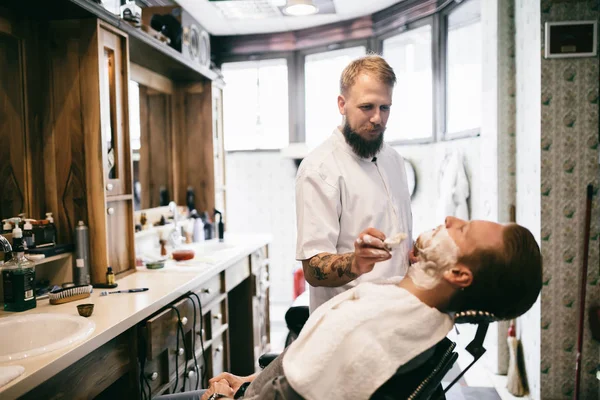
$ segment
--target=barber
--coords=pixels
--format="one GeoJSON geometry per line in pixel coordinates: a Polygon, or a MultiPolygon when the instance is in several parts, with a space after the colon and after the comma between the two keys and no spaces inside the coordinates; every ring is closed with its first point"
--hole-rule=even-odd
{"type": "Polygon", "coordinates": [[[334,296],[362,282],[403,275],[408,265],[408,254],[412,246],[412,218],[407,181],[403,157],[383,141],[392,103],[392,94],[396,79],[394,71],[381,56],[369,55],[353,61],[343,70],[340,81],[340,93],[336,101],[343,121],[324,142],[307,156],[300,165],[296,179],[297,246],[296,259],[302,262],[305,278],[310,285],[310,312],[334,296]],[[393,252],[387,250],[383,242],[387,236],[401,232],[406,233],[409,239],[393,252]]]}

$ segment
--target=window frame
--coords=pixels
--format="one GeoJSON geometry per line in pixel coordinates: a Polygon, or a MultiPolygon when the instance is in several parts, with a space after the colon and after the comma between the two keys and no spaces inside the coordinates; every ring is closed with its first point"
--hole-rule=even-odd
{"type": "MultiPolygon", "coordinates": [[[[296,138],[298,143],[306,143],[306,97],[305,60],[307,56],[314,54],[332,51],[361,46],[365,46],[365,54],[372,52],[372,41],[367,38],[363,39],[347,40],[342,42],[338,42],[302,49],[297,51],[297,71],[302,73],[298,77],[298,86],[296,87],[297,99],[301,110],[298,116],[296,138]]],[[[331,127],[332,131],[335,127],[331,127]]]]}
{"type": "MultiPolygon", "coordinates": [[[[293,70],[294,66],[295,56],[294,52],[272,52],[268,53],[239,55],[233,55],[223,58],[220,66],[227,63],[255,61],[263,61],[277,59],[286,59],[288,75],[288,145],[293,142],[291,141],[296,122],[295,114],[297,106],[295,97],[290,95],[296,88],[293,81],[296,77],[296,72],[293,70]]],[[[226,150],[227,153],[238,152],[253,152],[276,151],[281,151],[282,148],[270,149],[263,149],[255,148],[253,149],[244,149],[226,150]]],[[[223,121],[223,132],[225,132],[225,121],[223,121]]],[[[224,81],[226,86],[228,84],[224,81]]]]}
{"type": "Polygon", "coordinates": [[[473,137],[479,137],[481,134],[481,125],[477,128],[470,129],[456,132],[448,132],[447,127],[447,119],[448,103],[447,99],[448,93],[447,79],[448,69],[447,61],[448,39],[448,19],[451,13],[473,0],[467,0],[459,3],[454,2],[443,9],[437,15],[440,41],[439,45],[440,57],[440,69],[441,73],[440,80],[440,87],[441,93],[440,105],[442,112],[437,117],[440,118],[439,124],[441,125],[439,141],[448,141],[473,137]]]}
{"type": "Polygon", "coordinates": [[[426,138],[420,138],[386,141],[390,146],[420,144],[424,144],[436,142],[439,135],[439,128],[437,123],[439,103],[439,94],[436,85],[439,73],[437,59],[440,55],[436,52],[438,40],[438,36],[436,18],[432,15],[417,20],[389,31],[377,36],[377,53],[385,57],[383,53],[383,41],[396,36],[427,25],[431,25],[432,39],[431,45],[432,77],[432,135],[426,138]]]}
{"type": "MultiPolygon", "coordinates": [[[[289,51],[265,51],[258,53],[232,54],[221,54],[218,59],[219,66],[226,62],[246,61],[255,61],[282,58],[287,59],[288,73],[288,84],[289,144],[305,143],[306,133],[305,85],[304,64],[307,55],[357,46],[365,46],[367,54],[371,53],[382,54],[384,40],[394,36],[425,25],[432,25],[432,43],[433,133],[431,137],[425,138],[389,141],[388,144],[394,146],[435,143],[480,136],[482,127],[451,133],[447,132],[447,43],[448,39],[447,24],[448,16],[458,8],[474,0],[465,0],[458,2],[443,0],[406,0],[374,15],[371,36],[356,39],[334,40],[327,44],[309,47],[298,47],[294,44],[288,45],[289,51]],[[391,24],[396,27],[388,29],[391,24]]],[[[254,150],[234,150],[237,151],[268,151],[258,149],[254,150]]],[[[273,37],[282,37],[280,32],[273,35],[273,37]]],[[[248,39],[251,43],[257,39],[253,37],[248,39]]],[[[262,41],[268,40],[262,37],[262,41]]]]}

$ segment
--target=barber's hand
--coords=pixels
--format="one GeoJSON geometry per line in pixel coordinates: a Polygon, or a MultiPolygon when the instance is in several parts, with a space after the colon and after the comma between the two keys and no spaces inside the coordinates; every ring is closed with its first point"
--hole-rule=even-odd
{"type": "Polygon", "coordinates": [[[223,372],[209,380],[209,385],[223,380],[227,382],[229,386],[235,393],[243,383],[252,381],[253,375],[246,377],[242,377],[231,374],[227,372],[223,372]]]}
{"type": "Polygon", "coordinates": [[[361,233],[354,243],[355,251],[355,256],[353,264],[353,271],[360,276],[373,270],[375,263],[385,261],[391,258],[391,254],[386,248],[383,242],[386,237],[382,232],[374,228],[368,228],[361,233]]]}
{"type": "MultiPolygon", "coordinates": [[[[225,395],[229,398],[233,398],[235,392],[229,385],[227,381],[223,379],[223,380],[218,381],[210,383],[209,387],[200,400],[207,400],[212,394],[217,393],[225,395]]],[[[211,379],[212,382],[215,378],[211,379]]]]}

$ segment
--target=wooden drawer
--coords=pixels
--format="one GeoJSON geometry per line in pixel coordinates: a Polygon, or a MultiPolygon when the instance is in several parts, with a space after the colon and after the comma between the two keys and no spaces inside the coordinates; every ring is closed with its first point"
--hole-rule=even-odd
{"type": "MultiPolygon", "coordinates": [[[[152,360],[155,358],[163,351],[167,349],[175,350],[177,341],[178,317],[176,312],[173,309],[169,308],[164,310],[147,320],[145,328],[147,344],[147,359],[152,360]]],[[[191,331],[194,311],[190,298],[185,298],[172,305],[179,311],[183,327],[184,333],[191,331]]],[[[180,347],[183,347],[181,335],[179,334],[180,347]]]]}
{"type": "Polygon", "coordinates": [[[144,374],[145,380],[144,385],[150,386],[151,392],[154,393],[163,385],[169,382],[170,377],[169,376],[167,365],[165,357],[158,356],[153,360],[146,360],[144,368],[144,374]]]}
{"type": "Polygon", "coordinates": [[[261,248],[251,254],[250,258],[251,264],[251,268],[252,272],[256,272],[259,269],[264,268],[268,269],[269,261],[266,248],[261,248]]]}
{"type": "Polygon", "coordinates": [[[213,377],[225,371],[227,366],[226,358],[227,356],[225,347],[224,342],[224,337],[227,333],[223,333],[221,337],[215,338],[212,343],[210,351],[211,351],[211,358],[212,372],[211,376],[213,377]]]}
{"type": "Polygon", "coordinates": [[[222,278],[220,273],[218,275],[212,278],[203,284],[197,289],[193,291],[200,297],[203,307],[217,297],[225,292],[224,287],[222,283],[222,278]]]}
{"type": "Polygon", "coordinates": [[[227,309],[225,301],[222,301],[215,306],[210,310],[211,330],[211,338],[214,338],[218,333],[222,326],[227,323],[227,309]]]}
{"type": "Polygon", "coordinates": [[[239,261],[235,264],[229,267],[225,271],[225,278],[226,290],[229,291],[240,284],[243,281],[250,276],[249,257],[245,257],[239,261]]]}

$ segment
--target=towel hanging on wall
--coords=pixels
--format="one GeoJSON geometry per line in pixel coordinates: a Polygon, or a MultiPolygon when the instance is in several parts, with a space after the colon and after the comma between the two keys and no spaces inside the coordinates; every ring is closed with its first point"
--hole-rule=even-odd
{"type": "Polygon", "coordinates": [[[463,161],[462,151],[456,149],[448,151],[440,167],[438,185],[439,193],[438,202],[436,215],[437,221],[443,221],[446,216],[454,216],[465,220],[469,220],[469,213],[467,201],[470,194],[469,183],[463,161]]]}

